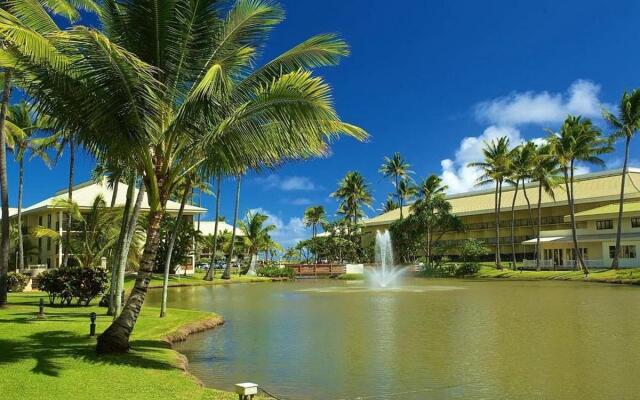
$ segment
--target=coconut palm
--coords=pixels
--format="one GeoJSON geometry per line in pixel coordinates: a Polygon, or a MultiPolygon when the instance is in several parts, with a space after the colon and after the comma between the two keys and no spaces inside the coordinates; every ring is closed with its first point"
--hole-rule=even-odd
{"type": "Polygon", "coordinates": [[[312,237],[316,237],[317,233],[317,227],[326,221],[326,213],[324,207],[320,205],[307,208],[304,213],[304,222],[305,226],[312,228],[312,237]]]}
{"type": "Polygon", "coordinates": [[[630,93],[624,92],[619,105],[618,117],[607,111],[604,111],[604,117],[615,130],[611,138],[614,139],[625,138],[625,153],[622,173],[616,239],[615,255],[611,266],[614,270],[619,268],[619,262],[621,243],[622,219],[623,214],[625,183],[628,172],[628,164],[630,144],[633,136],[637,133],[640,128],[640,90],[636,89],[630,93]]]}
{"type": "Polygon", "coordinates": [[[398,204],[395,201],[392,196],[388,196],[386,200],[382,205],[381,209],[379,210],[385,213],[394,210],[398,208],[398,204]]]}
{"type": "Polygon", "coordinates": [[[340,200],[338,213],[343,214],[353,228],[357,227],[358,219],[364,215],[362,208],[364,206],[371,207],[373,199],[371,193],[370,188],[360,173],[353,171],[347,173],[343,179],[339,182],[337,190],[330,195],[340,200]]]}
{"type": "Polygon", "coordinates": [[[385,156],[384,162],[378,171],[385,177],[393,179],[394,186],[396,190],[396,194],[395,195],[398,200],[400,211],[400,219],[403,219],[403,209],[405,197],[405,193],[402,193],[401,182],[409,177],[413,172],[409,170],[410,166],[402,157],[400,153],[396,152],[391,158],[385,156]]]}
{"type": "Polygon", "coordinates": [[[552,152],[549,145],[545,144],[537,147],[533,162],[535,166],[532,170],[531,179],[537,182],[538,186],[537,218],[536,231],[536,270],[540,270],[541,253],[540,248],[540,236],[542,220],[541,208],[543,191],[546,193],[555,201],[555,195],[554,188],[558,186],[560,182],[560,176],[561,170],[559,166],[558,161],[552,152]]]}
{"type": "MultiPolygon", "coordinates": [[[[408,178],[404,178],[400,180],[398,187],[398,193],[401,198],[402,205],[406,201],[411,200],[418,192],[417,188],[408,178]]],[[[402,206],[400,206],[400,210],[402,214],[402,206]]]]}
{"type": "Polygon", "coordinates": [[[244,246],[250,258],[250,266],[249,271],[255,272],[255,265],[258,252],[263,250],[268,251],[273,245],[270,233],[276,230],[276,225],[272,224],[265,225],[269,217],[263,214],[252,212],[248,212],[244,221],[240,221],[240,228],[243,233],[243,238],[244,246]]]}
{"type": "Polygon", "coordinates": [[[340,120],[331,103],[330,88],[321,78],[312,75],[311,69],[335,64],[348,53],[346,43],[332,35],[319,35],[308,40],[261,66],[256,63],[269,32],[283,19],[283,11],[277,3],[264,0],[238,0],[232,5],[212,0],[195,3],[189,0],[127,1],[110,0],[100,3],[99,16],[103,32],[83,27],[75,27],[55,36],[55,40],[40,36],[41,47],[27,35],[29,30],[9,18],[0,29],[1,39],[9,41],[20,52],[21,62],[32,77],[27,93],[38,100],[38,108],[50,115],[56,115],[58,124],[70,132],[80,132],[82,144],[90,150],[100,149],[115,157],[119,154],[132,154],[144,176],[150,208],[148,217],[147,242],[136,281],[123,311],[118,318],[99,338],[97,348],[100,353],[124,352],[129,349],[129,338],[145,298],[158,244],[158,232],[169,196],[190,172],[211,158],[231,169],[270,167],[287,160],[327,155],[329,139],[343,133],[363,140],[367,136],[364,131],[340,120]]]}
{"type": "Polygon", "coordinates": [[[574,175],[576,162],[582,162],[604,167],[605,162],[597,156],[611,151],[611,147],[608,141],[603,138],[601,132],[589,119],[585,119],[580,116],[573,116],[569,115],[565,120],[559,132],[549,136],[548,140],[552,154],[557,160],[563,172],[571,219],[572,237],[574,248],[574,260],[586,276],[589,272],[579,248],[578,243],[575,215],[574,175]]]}
{"type": "Polygon", "coordinates": [[[423,180],[417,188],[419,196],[424,199],[427,199],[437,195],[444,194],[448,190],[448,186],[442,184],[442,180],[439,176],[432,174],[423,180]]]}
{"type": "Polygon", "coordinates": [[[211,239],[211,247],[210,266],[204,278],[206,280],[212,280],[215,272],[215,259],[217,250],[218,238],[218,229],[220,218],[220,205],[221,183],[222,177],[219,172],[216,176],[215,208],[215,213],[214,232],[211,239]]]}
{"type": "Polygon", "coordinates": [[[238,218],[238,214],[240,201],[240,194],[242,174],[238,174],[236,177],[236,190],[234,208],[234,212],[232,228],[229,253],[226,265],[224,271],[222,275],[222,279],[231,279],[231,263],[233,259],[236,239],[236,234],[238,218]]]}
{"type": "Polygon", "coordinates": [[[501,263],[500,246],[500,219],[502,190],[502,186],[508,174],[511,160],[510,158],[509,141],[509,137],[501,137],[490,142],[485,142],[483,150],[484,160],[481,162],[476,162],[468,164],[469,167],[479,168],[482,172],[481,176],[477,179],[476,186],[482,186],[494,181],[495,185],[494,197],[495,203],[494,209],[495,215],[496,242],[495,249],[495,261],[497,269],[502,269],[501,263]]]}
{"type": "Polygon", "coordinates": [[[515,205],[518,193],[520,187],[522,187],[524,196],[528,206],[530,226],[533,226],[531,207],[529,199],[526,192],[526,182],[531,178],[534,158],[536,153],[536,145],[532,142],[528,142],[513,149],[510,156],[511,158],[509,172],[506,181],[515,186],[511,208],[511,234],[512,262],[514,269],[516,265],[515,236],[515,205]],[[520,181],[523,184],[520,186],[520,181]]]}

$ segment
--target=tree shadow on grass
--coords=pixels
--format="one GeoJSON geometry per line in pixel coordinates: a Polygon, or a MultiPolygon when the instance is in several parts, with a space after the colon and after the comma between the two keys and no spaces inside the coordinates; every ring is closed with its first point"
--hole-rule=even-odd
{"type": "MultiPolygon", "coordinates": [[[[164,357],[158,357],[159,353],[167,349],[168,345],[159,341],[148,340],[132,341],[132,347],[136,350],[124,355],[100,357],[95,353],[95,339],[87,336],[68,331],[57,330],[34,333],[23,340],[8,340],[0,337],[0,365],[8,365],[24,360],[33,359],[36,363],[31,372],[53,377],[58,377],[63,369],[62,360],[71,358],[95,365],[107,364],[112,365],[120,365],[140,368],[165,370],[178,369],[176,365],[167,361],[163,361],[164,357]]],[[[90,368],[91,364],[85,367],[90,368]]]]}

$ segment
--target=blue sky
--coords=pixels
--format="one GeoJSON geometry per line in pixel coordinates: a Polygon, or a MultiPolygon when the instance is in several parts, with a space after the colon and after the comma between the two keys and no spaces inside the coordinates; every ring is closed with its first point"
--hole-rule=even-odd
{"type": "MultiPolygon", "coordinates": [[[[418,180],[432,173],[442,175],[453,191],[464,191],[473,187],[474,171],[465,168],[466,163],[476,159],[483,140],[507,134],[514,142],[544,136],[544,128],[556,128],[567,113],[585,114],[605,128],[599,117],[600,109],[614,106],[623,91],[639,87],[638,73],[640,56],[635,49],[640,2],[630,1],[440,1],[406,0],[399,6],[387,1],[371,0],[283,0],[288,18],[273,34],[265,56],[270,58],[314,34],[336,31],[351,44],[352,54],[337,67],[319,71],[333,86],[336,107],[343,119],[367,129],[372,139],[365,144],[344,138],[333,144],[330,158],[294,163],[260,176],[247,176],[242,187],[241,211],[262,208],[280,228],[277,239],[287,246],[309,234],[301,225],[302,212],[310,204],[323,204],[332,216],[337,203],[329,197],[339,179],[350,170],[359,170],[373,186],[376,210],[393,187],[377,173],[384,156],[399,150],[411,164],[418,180]]],[[[35,202],[63,187],[67,181],[67,155],[50,171],[37,160],[31,161],[26,176],[25,206],[35,202]]],[[[223,186],[222,212],[230,219],[233,205],[233,182],[223,186]]],[[[88,179],[93,163],[88,156],[80,156],[76,182],[88,179]]],[[[12,206],[16,201],[17,169],[15,163],[9,162],[12,206]]],[[[610,168],[620,165],[620,151],[608,156],[610,168]]],[[[203,206],[213,209],[213,199],[205,196],[203,206]]],[[[640,145],[637,139],[630,154],[635,158],[640,145]]]]}

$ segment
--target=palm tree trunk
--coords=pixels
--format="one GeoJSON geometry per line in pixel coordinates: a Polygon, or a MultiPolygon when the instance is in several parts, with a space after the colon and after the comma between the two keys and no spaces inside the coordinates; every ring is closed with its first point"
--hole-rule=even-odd
{"type": "Polygon", "coordinates": [[[232,230],[232,234],[230,246],[230,251],[223,275],[222,274],[222,279],[230,279],[231,275],[231,262],[233,258],[234,249],[235,245],[236,229],[237,225],[238,211],[240,198],[241,176],[242,175],[238,175],[236,179],[236,197],[235,201],[233,223],[232,230]]]}
{"type": "Polygon", "coordinates": [[[213,242],[213,247],[212,252],[210,258],[210,266],[204,279],[207,280],[212,280],[214,276],[215,272],[215,257],[217,250],[218,229],[219,219],[220,203],[221,181],[221,176],[219,173],[217,177],[216,188],[215,219],[214,225],[213,242]]]}
{"type": "MultiPolygon", "coordinates": [[[[116,291],[117,294],[115,303],[116,307],[116,315],[119,315],[122,309],[122,295],[124,291],[124,281],[125,277],[127,260],[134,234],[137,226],[137,222],[140,214],[146,188],[142,182],[138,193],[133,211],[130,216],[127,225],[127,230],[123,247],[119,253],[119,260],[117,269],[118,273],[116,291]]],[[[135,179],[133,183],[135,186],[135,179]]]]}
{"type": "Polygon", "coordinates": [[[499,197],[500,190],[500,183],[497,179],[496,183],[495,196],[495,206],[494,211],[495,209],[496,236],[495,255],[496,269],[502,269],[501,263],[500,250],[500,216],[499,218],[500,210],[500,195],[499,197]]]}
{"type": "MultiPolygon", "coordinates": [[[[122,218],[121,227],[114,256],[111,263],[112,264],[111,279],[109,295],[109,302],[107,315],[117,315],[115,301],[116,303],[116,297],[120,295],[117,291],[117,285],[118,269],[120,258],[120,254],[124,246],[131,205],[133,202],[133,196],[135,188],[135,179],[129,183],[122,218]]],[[[112,209],[114,203],[115,195],[112,198],[112,209]]]]}
{"type": "Polygon", "coordinates": [[[631,136],[627,135],[625,143],[625,154],[622,175],[621,184],[621,188],[619,206],[617,228],[616,239],[615,252],[615,256],[611,266],[612,269],[619,269],[619,259],[621,251],[621,237],[622,223],[624,200],[625,184],[628,166],[628,161],[631,136]]]}
{"type": "MultiPolygon", "coordinates": [[[[526,189],[526,184],[524,179],[522,179],[522,182],[523,194],[525,198],[527,205],[529,216],[529,225],[531,229],[533,234],[535,234],[536,233],[533,221],[533,217],[531,205],[526,189]]],[[[534,249],[534,258],[537,253],[537,245],[534,249]]]]}
{"type": "Polygon", "coordinates": [[[536,249],[537,249],[536,256],[536,271],[540,271],[541,266],[540,265],[541,258],[540,243],[541,221],[541,213],[542,191],[542,184],[539,180],[538,193],[537,216],[536,249]]]}
{"type": "Polygon", "coordinates": [[[396,189],[396,191],[398,199],[400,210],[400,220],[404,219],[403,218],[403,199],[400,192],[399,183],[399,177],[397,174],[395,177],[396,189]]]}
{"type": "Polygon", "coordinates": [[[574,247],[574,263],[581,268],[581,270],[588,276],[588,270],[584,264],[579,248],[577,237],[577,228],[575,218],[575,209],[573,191],[573,177],[574,165],[572,160],[570,167],[570,171],[567,171],[567,168],[564,168],[565,182],[565,186],[567,191],[568,201],[570,209],[571,224],[572,234],[572,239],[574,247]]]}
{"type": "Polygon", "coordinates": [[[114,208],[116,203],[117,195],[119,187],[119,177],[118,177],[115,182],[113,187],[113,191],[110,206],[112,208],[114,208]]]}
{"type": "Polygon", "coordinates": [[[18,267],[19,271],[23,271],[25,267],[24,262],[24,243],[22,229],[22,206],[23,198],[24,176],[24,158],[25,154],[22,154],[19,160],[19,172],[18,195],[17,220],[18,230],[18,267]]]}
{"type": "Polygon", "coordinates": [[[156,254],[159,243],[159,234],[160,226],[163,216],[164,201],[161,209],[153,209],[149,212],[146,242],[140,266],[134,286],[122,311],[116,319],[98,338],[96,350],[98,354],[105,354],[124,353],[129,351],[129,338],[142,308],[154,267],[156,254]]]}
{"type": "Polygon", "coordinates": [[[500,182],[498,194],[498,214],[497,216],[498,220],[497,227],[498,231],[497,242],[497,248],[498,252],[497,255],[498,259],[499,269],[502,269],[501,262],[501,256],[500,235],[500,221],[501,207],[502,193],[502,189],[503,181],[501,180],[500,182]]]}
{"type": "Polygon", "coordinates": [[[512,266],[515,271],[516,267],[516,263],[515,236],[515,204],[517,197],[519,186],[519,180],[517,180],[513,198],[512,203],[511,212],[512,210],[511,221],[511,237],[512,257],[512,261],[513,265],[512,266]]]}
{"type": "MultiPolygon", "coordinates": [[[[73,197],[74,166],[75,160],[75,148],[74,139],[72,135],[69,139],[69,147],[70,153],[69,172],[68,201],[71,202],[73,197]]],[[[64,248],[64,254],[63,265],[66,266],[68,265],[69,254],[68,250],[70,242],[70,238],[72,226],[72,217],[70,213],[67,213],[67,220],[66,241],[66,245],[64,248]]]]}
{"type": "Polygon", "coordinates": [[[179,210],[176,219],[176,223],[173,231],[170,240],[167,252],[164,271],[163,284],[162,300],[161,304],[160,317],[166,316],[168,289],[169,274],[171,265],[172,253],[180,228],[185,205],[191,188],[188,182],[186,187],[185,187],[179,210]]]}
{"type": "Polygon", "coordinates": [[[0,196],[2,215],[2,219],[0,232],[1,236],[0,243],[0,307],[7,302],[8,284],[7,278],[8,274],[9,248],[9,218],[8,195],[8,188],[6,162],[6,138],[4,134],[8,105],[11,93],[11,70],[5,69],[5,75],[1,106],[0,107],[0,196]]]}

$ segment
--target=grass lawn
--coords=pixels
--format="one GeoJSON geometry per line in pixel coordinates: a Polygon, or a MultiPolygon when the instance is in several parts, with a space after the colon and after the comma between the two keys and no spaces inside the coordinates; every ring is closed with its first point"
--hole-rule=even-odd
{"type": "MultiPolygon", "coordinates": [[[[224,280],[220,278],[221,272],[217,272],[217,276],[211,281],[203,281],[204,273],[200,272],[196,272],[195,274],[190,276],[178,275],[171,275],[169,279],[169,286],[187,286],[214,285],[234,283],[264,282],[273,280],[273,278],[241,275],[242,276],[232,275],[230,280],[224,280]]],[[[150,282],[150,288],[162,287],[163,279],[162,274],[154,274],[150,282]]],[[[126,276],[125,279],[125,290],[128,290],[132,288],[137,275],[134,273],[126,276]]]]}
{"type": "Polygon", "coordinates": [[[515,271],[507,269],[500,270],[483,266],[475,276],[477,278],[494,278],[524,280],[559,280],[582,281],[613,283],[640,284],[640,268],[621,269],[617,270],[603,269],[590,269],[590,273],[586,279],[583,273],[579,271],[515,271]]]}
{"type": "Polygon", "coordinates": [[[158,308],[144,307],[132,336],[132,352],[123,356],[97,357],[94,351],[96,339],[88,336],[90,312],[97,312],[97,333],[102,332],[109,324],[112,318],[105,315],[105,309],[94,306],[86,307],[45,307],[46,319],[36,319],[40,293],[10,294],[9,305],[0,309],[0,396],[3,400],[17,399],[136,399],[236,399],[236,395],[203,387],[180,367],[180,355],[161,339],[175,333],[178,328],[187,324],[203,323],[217,317],[212,313],[170,309],[167,316],[162,319],[158,317],[158,308]]]}

